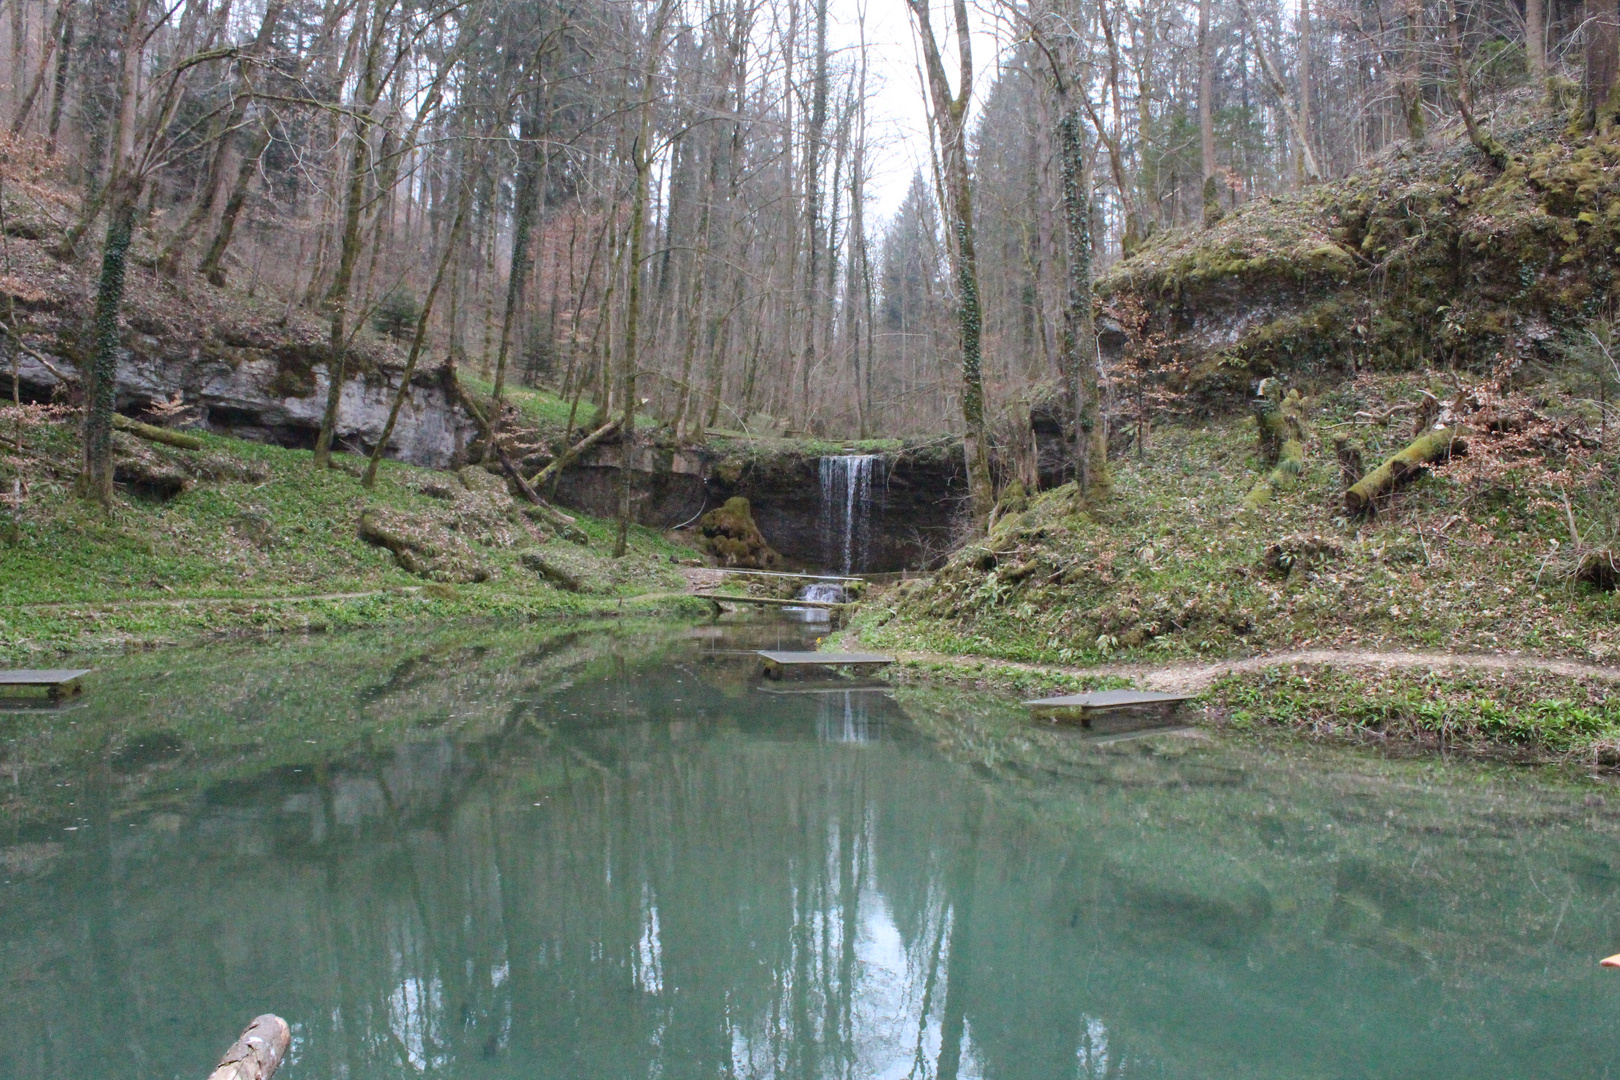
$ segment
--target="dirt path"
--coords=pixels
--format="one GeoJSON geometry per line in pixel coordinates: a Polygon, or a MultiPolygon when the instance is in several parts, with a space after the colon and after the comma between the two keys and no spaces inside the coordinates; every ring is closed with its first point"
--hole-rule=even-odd
{"type": "Polygon", "coordinates": [[[1257,671],[1271,667],[1296,664],[1318,664],[1344,668],[1528,671],[1546,672],[1571,677],[1592,677],[1620,683],[1620,667],[1528,655],[1430,652],[1426,651],[1308,649],[1202,663],[1134,664],[1104,664],[1084,667],[1040,664],[922,651],[897,651],[898,659],[926,663],[982,663],[1005,669],[1057,675],[1116,675],[1134,679],[1143,689],[1165,692],[1200,692],[1225,675],[1257,671]]]}

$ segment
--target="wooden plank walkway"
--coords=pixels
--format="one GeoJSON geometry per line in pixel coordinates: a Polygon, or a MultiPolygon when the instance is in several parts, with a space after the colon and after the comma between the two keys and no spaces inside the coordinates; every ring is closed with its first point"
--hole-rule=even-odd
{"type": "Polygon", "coordinates": [[[0,688],[44,688],[53,700],[80,693],[82,689],[82,678],[94,669],[24,669],[18,670],[0,671],[0,688]]]}
{"type": "Polygon", "coordinates": [[[1155,707],[1163,709],[1168,716],[1182,703],[1197,695],[1123,690],[1111,690],[1030,700],[1023,702],[1035,718],[1043,718],[1055,723],[1061,720],[1078,720],[1082,727],[1090,727],[1092,719],[1098,714],[1138,708],[1155,707]]]}
{"type": "Polygon", "coordinates": [[[764,674],[770,678],[781,678],[786,671],[811,669],[823,667],[840,667],[869,671],[894,663],[894,657],[875,653],[848,653],[758,650],[756,654],[764,660],[764,674]]]}
{"type": "Polygon", "coordinates": [[[726,602],[749,605],[784,608],[790,607],[835,610],[849,605],[834,602],[760,597],[744,595],[733,595],[708,592],[696,592],[691,595],[722,603],[726,602]]]}

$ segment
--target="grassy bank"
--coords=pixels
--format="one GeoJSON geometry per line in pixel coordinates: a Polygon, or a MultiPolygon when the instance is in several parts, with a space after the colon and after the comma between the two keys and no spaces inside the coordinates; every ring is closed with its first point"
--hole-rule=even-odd
{"type": "MultiPolygon", "coordinates": [[[[852,646],[954,656],[968,683],[980,661],[1023,683],[1032,677],[1005,664],[1039,665],[1075,676],[1092,669],[1130,667],[1138,673],[1291,650],[1331,649],[1346,656],[1388,650],[1521,656],[1611,665],[1620,651],[1620,595],[1579,570],[1614,557],[1614,455],[1605,445],[1595,409],[1559,377],[1540,375],[1508,385],[1477,379],[1413,375],[1361,379],[1306,392],[1309,433],[1300,477],[1256,510],[1243,502],[1268,468],[1257,445],[1254,421],[1241,414],[1165,426],[1112,462],[1114,496],[1101,505],[1079,506],[1071,486],[1004,504],[989,535],[963,546],[931,581],[909,583],[874,595],[847,635],[852,646]],[[1409,443],[1424,390],[1465,416],[1468,450],[1395,492],[1370,520],[1348,516],[1335,439],[1354,445],[1368,470],[1409,443]]],[[[1379,691],[1347,674],[1333,695],[1253,672],[1235,676],[1209,697],[1212,708],[1274,724],[1388,740],[1493,746],[1558,755],[1601,747],[1620,717],[1595,704],[1600,691],[1558,675],[1499,685],[1443,677],[1379,691]],[[1375,717],[1365,711],[1368,695],[1429,703],[1375,717]]]]}
{"type": "Polygon", "coordinates": [[[960,549],[932,581],[891,590],[862,612],[857,633],[867,645],[1070,665],[1125,660],[1149,662],[1307,647],[1525,651],[1605,662],[1620,652],[1620,595],[1572,577],[1572,548],[1604,551],[1614,528],[1613,453],[1594,449],[1568,452],[1558,461],[1509,453],[1490,432],[1469,439],[1468,454],[1408,485],[1371,521],[1346,517],[1340,469],[1328,437],[1345,432],[1357,439],[1368,468],[1406,444],[1411,422],[1377,425],[1357,420],[1413,399],[1423,386],[1415,379],[1362,381],[1323,394],[1312,404],[1314,431],[1296,487],[1254,512],[1242,500],[1267,469],[1257,453],[1253,422],[1242,415],[1156,431],[1146,452],[1121,455],[1113,463],[1114,497],[1101,507],[1077,507],[1072,488],[1059,488],[1005,512],[987,538],[960,549]]]}
{"type": "Polygon", "coordinates": [[[0,431],[8,441],[20,428],[22,449],[6,446],[9,462],[27,486],[20,510],[0,520],[0,662],[23,663],[48,656],[189,641],[222,635],[279,631],[324,631],[395,622],[490,617],[536,617],[616,610],[629,598],[682,590],[678,563],[696,554],[646,529],[632,528],[628,555],[611,559],[614,524],[581,517],[568,536],[526,515],[497,478],[477,468],[461,476],[386,462],[369,493],[358,482],[362,459],[339,454],[336,469],[316,472],[309,453],[201,434],[202,451],[171,450],[120,436],[121,502],[109,513],[82,502],[72,492],[77,436],[73,418],[26,410],[22,418],[0,409],[0,431]],[[369,510],[420,547],[405,558],[362,537],[359,520],[369,510]],[[574,588],[562,587],[535,567],[560,570],[574,588]]]}

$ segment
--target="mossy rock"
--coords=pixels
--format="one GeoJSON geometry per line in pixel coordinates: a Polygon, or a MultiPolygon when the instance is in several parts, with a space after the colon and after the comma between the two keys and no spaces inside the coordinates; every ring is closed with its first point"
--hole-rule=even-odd
{"type": "Polygon", "coordinates": [[[701,541],[704,549],[726,566],[756,569],[772,569],[782,565],[782,557],[768,544],[754,521],[748,499],[734,496],[721,506],[703,516],[700,522],[701,541]]]}

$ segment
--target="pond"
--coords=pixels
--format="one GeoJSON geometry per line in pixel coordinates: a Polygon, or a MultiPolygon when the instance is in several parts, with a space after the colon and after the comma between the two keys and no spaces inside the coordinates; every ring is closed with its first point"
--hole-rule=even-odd
{"type": "Polygon", "coordinates": [[[277,1011],[296,1035],[283,1080],[436,1076],[484,1078],[771,1077],[1575,1078],[1620,1073],[1620,976],[1595,965],[1620,947],[1620,799],[1558,774],[1381,758],[1276,739],[1172,735],[1105,743],[1030,724],[1008,698],[929,688],[824,693],[760,684],[746,648],[795,644],[815,628],[762,622],[739,628],[600,624],[318,638],[133,655],[104,666],[75,707],[0,713],[0,1076],[13,1080],[128,1076],[200,1079],[255,1013],[277,1011]]]}

